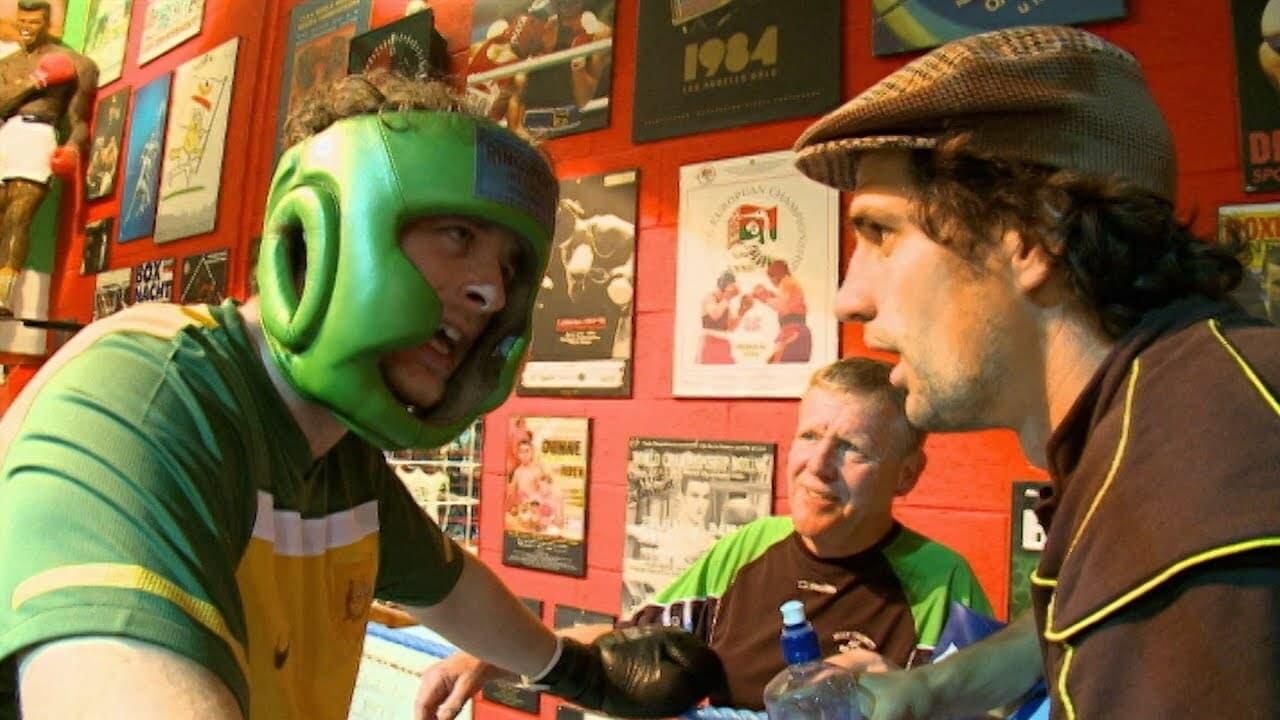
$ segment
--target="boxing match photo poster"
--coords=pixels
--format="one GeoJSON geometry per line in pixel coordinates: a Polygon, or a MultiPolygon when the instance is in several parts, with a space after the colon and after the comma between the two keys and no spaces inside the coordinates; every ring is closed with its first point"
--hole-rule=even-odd
{"type": "Polygon", "coordinates": [[[97,320],[113,314],[129,306],[128,302],[133,269],[127,267],[114,270],[99,272],[95,278],[95,292],[92,319],[97,320]]]}
{"type": "Polygon", "coordinates": [[[110,242],[114,225],[114,217],[108,217],[89,222],[84,229],[84,246],[82,252],[81,275],[93,275],[102,272],[107,266],[110,242]]]}
{"type": "Polygon", "coordinates": [[[838,269],[838,192],[808,179],[795,169],[791,150],[683,166],[681,170],[677,251],[673,394],[679,397],[801,397],[812,372],[836,359],[839,331],[833,311],[838,269]]]}
{"type": "Polygon", "coordinates": [[[1241,259],[1245,271],[1240,284],[1232,296],[1252,315],[1280,324],[1280,202],[1223,206],[1219,208],[1219,234],[1224,243],[1232,234],[1244,245],[1241,259]]]}
{"type": "Polygon", "coordinates": [[[839,105],[841,94],[841,3],[835,0],[808,0],[804,2],[783,2],[779,0],[660,0],[639,3],[632,141],[638,143],[749,124],[817,114],[839,105]]]}
{"type": "Polygon", "coordinates": [[[128,39],[133,0],[90,0],[86,17],[86,30],[83,54],[95,62],[99,70],[98,86],[102,87],[120,78],[128,39]]]}
{"type": "Polygon", "coordinates": [[[285,64],[280,92],[276,134],[277,142],[277,157],[285,149],[282,145],[286,121],[302,100],[314,88],[323,86],[346,75],[349,55],[349,44],[354,36],[368,30],[372,0],[309,0],[294,7],[291,13],[285,55],[285,64]]]}
{"type": "Polygon", "coordinates": [[[138,67],[160,56],[200,33],[202,24],[205,4],[204,0],[147,0],[146,10],[137,62],[138,67]]]}
{"type": "Polygon", "coordinates": [[[447,73],[449,65],[446,42],[435,28],[433,10],[426,9],[356,36],[350,42],[348,64],[348,72],[353,74],[369,72],[378,69],[388,70],[405,77],[427,78],[436,73],[447,73]]]}
{"type": "Polygon", "coordinates": [[[133,118],[129,130],[119,228],[119,241],[124,242],[152,235],[155,227],[156,196],[163,155],[165,121],[170,89],[171,73],[167,73],[142,86],[135,95],[133,118]]]}
{"type": "Polygon", "coordinates": [[[655,593],[670,584],[718,539],[756,519],[770,514],[773,486],[775,445],[771,443],[645,438],[630,438],[627,471],[628,485],[623,570],[622,617],[628,617],[655,593]]]}
{"type": "Polygon", "coordinates": [[[560,203],[548,268],[537,297],[532,318],[533,330],[530,352],[519,379],[517,394],[527,396],[570,396],[629,397],[631,393],[632,343],[633,336],[637,170],[621,171],[560,181],[560,203]]]}
{"type": "Polygon", "coordinates": [[[473,7],[473,27],[465,74],[469,93],[484,108],[489,118],[517,131],[524,130],[540,138],[558,137],[602,128],[608,126],[611,89],[615,0],[476,0],[473,7]]]}
{"type": "Polygon", "coordinates": [[[210,232],[215,228],[226,134],[234,81],[239,38],[232,38],[217,47],[184,63],[175,71],[166,138],[166,150],[161,177],[154,240],[161,243],[210,232]]]}
{"type": "Polygon", "coordinates": [[[1280,191],[1280,0],[1232,0],[1231,7],[1236,59],[1236,66],[1241,128],[1240,132],[1244,191],[1250,193],[1280,191]]]}
{"type": "Polygon", "coordinates": [[[220,304],[226,297],[226,292],[229,249],[224,248],[183,258],[181,264],[181,277],[180,304],[220,304]]]}
{"type": "Polygon", "coordinates": [[[1046,533],[1034,511],[1041,499],[1040,490],[1048,485],[1044,482],[1016,481],[1012,485],[1012,500],[1010,546],[1010,582],[1007,617],[1016,618],[1031,607],[1030,586],[1030,575],[1038,565],[1046,537],[1046,533]]]}
{"type": "Polygon", "coordinates": [[[98,98],[94,116],[92,136],[89,156],[86,166],[86,200],[94,200],[109,196],[114,190],[118,169],[130,91],[130,87],[124,87],[107,96],[98,98]]]}
{"type": "Polygon", "coordinates": [[[931,48],[959,38],[1003,28],[1033,25],[1063,25],[1120,19],[1126,16],[1126,0],[871,0],[873,14],[872,35],[873,55],[881,56],[931,48]]]}
{"type": "Polygon", "coordinates": [[[547,571],[575,577],[586,576],[585,553],[589,449],[589,419],[584,417],[549,417],[517,416],[509,419],[502,562],[507,565],[547,571]]]}
{"type": "Polygon", "coordinates": [[[174,294],[174,258],[164,258],[145,261],[133,268],[133,290],[134,304],[146,302],[172,302],[174,294]]]}

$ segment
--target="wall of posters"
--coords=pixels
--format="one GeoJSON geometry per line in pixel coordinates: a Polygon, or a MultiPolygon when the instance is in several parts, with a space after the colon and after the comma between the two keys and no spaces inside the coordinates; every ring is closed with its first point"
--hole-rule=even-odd
{"type": "Polygon", "coordinates": [[[784,151],[685,166],[681,167],[674,346],[673,394],[688,397],[800,397],[812,372],[837,358],[838,332],[833,309],[838,264],[838,192],[803,177],[793,166],[793,152],[784,151]]]}
{"type": "Polygon", "coordinates": [[[517,388],[519,395],[569,395],[623,397],[630,396],[634,305],[636,191],[637,170],[623,171],[560,181],[561,197],[549,264],[534,310],[532,345],[517,388]]]}
{"type": "Polygon", "coordinates": [[[770,514],[773,483],[775,446],[771,443],[633,438],[629,442],[627,473],[628,486],[623,571],[622,617],[628,617],[654,593],[668,585],[718,539],[753,520],[770,514]]]}
{"type": "Polygon", "coordinates": [[[133,285],[134,295],[134,303],[151,302],[172,302],[174,291],[174,258],[163,258],[145,261],[134,267],[133,285]]]}
{"type": "Polygon", "coordinates": [[[118,170],[121,146],[130,91],[129,87],[124,87],[107,96],[98,99],[93,122],[93,132],[86,172],[86,200],[97,200],[113,193],[118,170]]]}
{"type": "Polygon", "coordinates": [[[1010,550],[1010,587],[1008,595],[1008,619],[1017,618],[1031,607],[1029,574],[1037,567],[1047,534],[1032,509],[1040,502],[1040,489],[1047,485],[1042,482],[1013,482],[1012,487],[1012,500],[1010,550]]]}
{"type": "Polygon", "coordinates": [[[1124,18],[1126,13],[1124,0],[873,0],[873,54],[885,55],[934,47],[954,39],[1006,27],[1033,25],[1062,25],[1124,18]]]}
{"type": "Polygon", "coordinates": [[[232,96],[239,38],[232,39],[182,65],[174,73],[172,100],[165,145],[166,149],[159,190],[159,197],[154,235],[155,242],[161,243],[212,231],[215,226],[229,110],[232,96]]]}
{"type": "Polygon", "coordinates": [[[101,272],[96,275],[95,282],[95,291],[92,320],[97,320],[115,313],[128,306],[129,293],[133,272],[132,268],[120,268],[120,269],[101,272]]]}
{"type": "Polygon", "coordinates": [[[429,77],[436,73],[447,73],[449,64],[445,40],[435,28],[433,10],[426,9],[356,36],[350,41],[348,73],[364,73],[376,69],[385,69],[406,77],[429,77]]]}
{"type": "Polygon", "coordinates": [[[1280,190],[1280,3],[1273,0],[1232,0],[1231,7],[1236,58],[1236,69],[1240,110],[1240,132],[1244,191],[1249,192],[1264,192],[1280,190]]]}
{"type": "Polygon", "coordinates": [[[1256,316],[1280,323],[1280,202],[1224,206],[1219,209],[1219,231],[1224,242],[1231,233],[1244,243],[1244,254],[1242,260],[1245,266],[1244,276],[1234,296],[1247,311],[1256,316]]]}
{"type": "Polygon", "coordinates": [[[765,121],[816,114],[838,105],[841,91],[841,3],[837,0],[810,0],[802,3],[771,0],[674,0],[639,3],[639,37],[637,45],[632,141],[642,142],[765,121]]]}
{"type": "Polygon", "coordinates": [[[296,6],[291,12],[277,124],[277,156],[282,150],[283,134],[286,121],[299,102],[312,88],[324,85],[346,75],[349,45],[354,36],[368,29],[369,24],[371,0],[309,0],[296,6]]]}
{"type": "Polygon", "coordinates": [[[229,249],[220,249],[183,258],[181,264],[181,279],[180,304],[220,304],[226,297],[229,249]]]}
{"type": "Polygon", "coordinates": [[[100,87],[116,80],[121,76],[132,12],[132,0],[90,0],[87,15],[87,23],[83,53],[95,62],[99,71],[98,83],[100,87]]]}
{"type": "Polygon", "coordinates": [[[142,35],[137,64],[140,66],[156,58],[185,41],[199,34],[202,23],[205,4],[204,0],[147,0],[142,35]]]}
{"type": "Polygon", "coordinates": [[[473,9],[473,25],[466,74],[469,93],[484,105],[490,118],[516,130],[523,129],[544,137],[555,137],[602,128],[608,124],[612,76],[612,42],[615,0],[581,0],[577,4],[565,3],[562,12],[556,3],[513,3],[508,0],[476,0],[473,9]]]}
{"type": "Polygon", "coordinates": [[[517,416],[510,419],[508,433],[509,448],[504,503],[503,564],[580,577],[585,575],[585,551],[589,448],[589,420],[584,417],[549,417],[517,416]]]}
{"type": "Polygon", "coordinates": [[[100,273],[106,268],[108,260],[108,253],[114,226],[114,217],[107,217],[87,223],[84,229],[84,244],[80,271],[82,275],[88,275],[100,273]]]}
{"type": "Polygon", "coordinates": [[[125,165],[125,181],[121,201],[120,234],[119,240],[123,242],[151,235],[155,227],[156,195],[162,160],[165,122],[170,88],[171,75],[167,73],[142,86],[136,94],[125,165]]]}

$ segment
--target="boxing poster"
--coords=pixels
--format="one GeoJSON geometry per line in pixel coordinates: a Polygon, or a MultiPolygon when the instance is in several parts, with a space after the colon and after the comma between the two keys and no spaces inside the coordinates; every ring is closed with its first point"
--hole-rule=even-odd
{"type": "Polygon", "coordinates": [[[449,63],[445,40],[435,28],[433,10],[426,9],[354,37],[349,45],[348,73],[364,73],[377,69],[388,70],[405,77],[427,78],[448,72],[449,63]]]}
{"type": "Polygon", "coordinates": [[[204,0],[148,0],[143,25],[142,34],[137,63],[140,66],[160,56],[200,33],[203,17],[205,4],[204,0]]]}
{"type": "Polygon", "coordinates": [[[220,304],[226,297],[226,292],[229,249],[222,249],[190,256],[183,258],[181,264],[181,277],[180,304],[220,304]]]}
{"type": "Polygon", "coordinates": [[[935,47],[955,39],[992,30],[1017,26],[1040,25],[1062,25],[1120,19],[1126,16],[1126,0],[871,0],[873,15],[872,35],[873,55],[887,55],[935,47]]]}
{"type": "Polygon", "coordinates": [[[308,0],[292,8],[285,52],[285,64],[280,92],[276,133],[277,143],[277,157],[284,149],[283,138],[286,121],[302,100],[312,89],[326,85],[346,75],[350,39],[369,28],[371,0],[308,0]]]}
{"type": "Polygon", "coordinates": [[[628,170],[560,181],[561,197],[547,271],[533,310],[532,344],[516,390],[521,395],[629,397],[631,392],[632,340],[633,336],[637,170],[628,170]]]}
{"type": "Polygon", "coordinates": [[[838,330],[833,308],[838,269],[838,192],[807,179],[795,169],[791,150],[683,166],[680,175],[674,350],[673,395],[687,397],[801,397],[812,372],[837,358],[838,330]]]}
{"type": "Polygon", "coordinates": [[[807,0],[803,2],[781,2],[777,0],[666,0],[639,3],[632,138],[636,143],[755,123],[817,114],[839,105],[841,94],[841,2],[837,0],[807,0]]]}
{"type": "Polygon", "coordinates": [[[622,602],[622,617],[628,617],[676,578],[721,537],[754,520],[770,514],[773,485],[775,444],[731,441],[630,438],[629,447],[622,602]]]}
{"type": "Polygon", "coordinates": [[[473,553],[478,552],[478,513],[483,437],[483,418],[475,421],[447,444],[433,448],[400,450],[387,452],[388,461],[413,498],[428,516],[461,547],[473,553]]]}
{"type": "Polygon", "coordinates": [[[1241,283],[1232,295],[1249,313],[1280,324],[1280,203],[1253,204],[1222,206],[1219,210],[1219,233],[1224,242],[1233,237],[1244,243],[1242,259],[1245,271],[1241,283]]]}
{"type": "Polygon", "coordinates": [[[81,275],[93,275],[102,272],[107,267],[109,245],[114,225],[114,217],[109,217],[89,222],[84,229],[84,244],[80,269],[81,275]]]}
{"type": "MultiPolygon", "coordinates": [[[[21,0],[0,0],[0,38],[6,38],[0,41],[0,58],[19,48],[19,44],[15,41],[18,36],[15,19],[21,0]],[[7,46],[13,44],[12,49],[7,46]]],[[[73,49],[80,50],[80,44],[75,37],[67,37],[68,10],[66,0],[49,0],[49,17],[48,34],[52,37],[60,40],[73,49]]],[[[84,1],[79,0],[71,10],[72,35],[77,36],[76,22],[84,23],[84,1]]]]}
{"type": "Polygon", "coordinates": [[[1043,482],[1013,482],[1012,487],[1011,534],[1010,541],[1010,586],[1008,596],[1008,618],[1014,619],[1031,608],[1030,586],[1030,575],[1037,567],[1047,534],[1033,510],[1040,500],[1040,489],[1047,485],[1043,482]]]}
{"type": "Polygon", "coordinates": [[[172,106],[169,115],[154,237],[156,244],[213,231],[215,227],[229,111],[232,98],[239,38],[233,38],[182,65],[174,73],[172,106]]]}
{"type": "Polygon", "coordinates": [[[174,293],[174,258],[163,258],[145,261],[134,267],[133,284],[134,303],[153,302],[172,302],[174,293]]]}
{"type": "MultiPolygon", "coordinates": [[[[528,687],[514,679],[500,679],[489,680],[483,685],[482,695],[485,700],[496,703],[531,714],[537,715],[539,711],[541,693],[528,687]]],[[[543,602],[535,599],[520,597],[520,602],[541,620],[543,608],[543,602]]]]}
{"type": "Polygon", "coordinates": [[[155,226],[156,208],[156,195],[162,159],[165,122],[170,88],[171,74],[167,73],[142,86],[136,93],[132,122],[130,126],[125,168],[125,179],[121,201],[120,230],[119,241],[124,242],[152,235],[155,226]]]}
{"type": "Polygon", "coordinates": [[[124,87],[109,95],[98,99],[93,122],[93,131],[88,161],[86,167],[86,200],[94,200],[106,197],[113,192],[118,170],[121,147],[130,91],[130,87],[124,87]]]}
{"type": "Polygon", "coordinates": [[[468,92],[492,119],[516,131],[526,131],[538,137],[557,137],[602,128],[608,125],[611,90],[615,0],[476,0],[473,7],[473,25],[466,71],[468,92]]]}
{"type": "Polygon", "coordinates": [[[587,483],[589,455],[589,419],[584,417],[518,417],[509,420],[502,561],[507,565],[547,571],[568,576],[583,577],[586,571],[585,558],[587,483]]]}
{"type": "Polygon", "coordinates": [[[117,80],[121,76],[124,57],[128,39],[133,0],[89,0],[83,54],[93,60],[99,71],[97,86],[101,87],[117,80]]]}
{"type": "Polygon", "coordinates": [[[101,272],[96,275],[95,282],[95,292],[92,319],[97,320],[113,314],[127,307],[133,270],[127,267],[114,270],[101,272]]]}
{"type": "Polygon", "coordinates": [[[1231,7],[1236,59],[1236,72],[1240,110],[1243,186],[1245,193],[1280,191],[1280,0],[1232,0],[1231,7]]]}

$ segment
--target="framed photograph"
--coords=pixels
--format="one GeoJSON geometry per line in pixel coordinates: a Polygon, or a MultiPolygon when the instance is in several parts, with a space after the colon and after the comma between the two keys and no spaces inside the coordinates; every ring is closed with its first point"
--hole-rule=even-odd
{"type": "Polygon", "coordinates": [[[89,222],[84,229],[85,244],[82,252],[81,275],[93,275],[102,272],[107,266],[109,248],[114,226],[114,216],[89,222]]]}
{"type": "Polygon", "coordinates": [[[98,85],[102,87],[120,78],[128,39],[132,10],[132,0],[89,0],[83,54],[94,61],[99,70],[98,85]]]}
{"type": "Polygon", "coordinates": [[[1030,586],[1030,574],[1037,567],[1047,534],[1033,511],[1040,500],[1040,489],[1048,485],[1043,482],[1022,481],[1012,483],[1011,539],[1010,556],[1010,586],[1008,596],[1008,618],[1016,618],[1031,607],[1030,586]]]}
{"type": "Polygon", "coordinates": [[[147,0],[146,10],[137,64],[140,66],[160,56],[200,33],[203,17],[205,4],[204,0],[147,0]]]}
{"type": "Polygon", "coordinates": [[[481,417],[446,445],[437,448],[390,451],[386,454],[389,464],[425,513],[460,546],[473,553],[478,553],[480,484],[482,470],[483,422],[481,417]]]}
{"type": "Polygon", "coordinates": [[[541,137],[557,137],[602,128],[608,125],[611,88],[615,0],[575,0],[571,2],[514,3],[509,0],[476,0],[473,7],[473,25],[466,70],[467,91],[484,107],[490,118],[516,131],[526,130],[541,137]]]}
{"type": "Polygon", "coordinates": [[[134,303],[151,302],[172,302],[174,291],[174,258],[164,258],[146,261],[134,267],[133,287],[134,303]]]}
{"type": "Polygon", "coordinates": [[[647,438],[630,438],[627,471],[628,484],[623,571],[622,617],[629,617],[655,593],[666,587],[721,537],[754,520],[770,514],[773,489],[775,445],[771,443],[647,438]]]}
{"type": "Polygon", "coordinates": [[[1246,193],[1280,191],[1280,4],[1266,0],[1232,0],[1231,5],[1240,116],[1241,164],[1244,173],[1243,186],[1246,193]]]}
{"type": "Polygon", "coordinates": [[[86,168],[86,200],[94,200],[109,196],[113,193],[117,175],[130,93],[128,86],[98,99],[94,115],[92,140],[86,168]]]}
{"type": "Polygon", "coordinates": [[[1007,27],[1037,25],[1063,25],[1120,19],[1126,16],[1125,0],[988,0],[984,2],[969,0],[871,0],[873,15],[873,55],[887,55],[931,48],[962,37],[1007,27]]]}
{"type": "Polygon", "coordinates": [[[637,143],[756,123],[818,114],[839,105],[841,95],[841,2],[837,0],[807,0],[803,2],[781,2],[777,0],[656,0],[639,4],[632,140],[637,143]]]}
{"type": "Polygon", "coordinates": [[[132,268],[121,268],[116,270],[104,271],[97,274],[95,280],[95,293],[92,319],[96,320],[109,316],[123,309],[129,305],[130,288],[133,272],[132,268]]]}
{"type": "Polygon", "coordinates": [[[516,388],[519,395],[630,397],[631,382],[635,268],[636,169],[560,181],[561,197],[549,264],[534,307],[532,344],[516,388]]]}
{"type": "Polygon", "coordinates": [[[556,604],[554,608],[553,629],[561,629],[581,626],[598,625],[613,625],[617,619],[615,615],[593,611],[573,606],[556,604]]]}
{"type": "Polygon", "coordinates": [[[181,277],[180,304],[220,304],[226,297],[229,249],[220,249],[183,258],[181,264],[181,277]]]}
{"type": "Polygon", "coordinates": [[[368,30],[372,0],[307,0],[293,7],[290,17],[276,133],[277,143],[277,156],[284,150],[283,141],[285,123],[301,101],[313,88],[323,86],[346,75],[350,41],[358,34],[368,30]]]}
{"type": "Polygon", "coordinates": [[[1242,259],[1245,273],[1233,296],[1249,313],[1276,323],[1280,322],[1280,202],[1221,206],[1219,210],[1219,233],[1224,241],[1232,234],[1245,244],[1242,259]]]}
{"type": "Polygon", "coordinates": [[[364,73],[377,69],[389,70],[405,77],[425,78],[447,73],[449,64],[445,40],[435,28],[433,10],[425,9],[356,36],[350,42],[348,65],[348,73],[364,73]]]}
{"type": "Polygon", "coordinates": [[[157,244],[213,231],[215,227],[229,111],[232,98],[239,38],[232,38],[212,50],[182,64],[175,72],[166,139],[167,150],[161,176],[154,239],[157,244]]]}
{"type": "Polygon", "coordinates": [[[167,73],[142,86],[135,95],[135,102],[126,157],[125,180],[121,201],[120,232],[119,241],[124,242],[152,235],[155,227],[156,207],[156,196],[163,155],[164,130],[170,90],[171,74],[167,73]]]}
{"type": "Polygon", "coordinates": [[[586,573],[585,552],[589,449],[589,419],[584,417],[551,417],[518,416],[510,418],[508,429],[507,481],[504,497],[503,564],[581,577],[586,573]]]}
{"type": "Polygon", "coordinates": [[[673,395],[684,397],[801,397],[812,372],[836,359],[839,330],[833,310],[838,273],[838,192],[807,179],[794,168],[792,151],[785,151],[689,165],[681,167],[674,340],[673,395]]]}

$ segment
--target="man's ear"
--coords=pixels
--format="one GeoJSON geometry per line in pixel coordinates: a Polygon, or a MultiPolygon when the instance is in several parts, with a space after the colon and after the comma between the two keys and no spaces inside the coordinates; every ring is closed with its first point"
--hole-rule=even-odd
{"type": "Polygon", "coordinates": [[[1015,288],[1024,295],[1042,304],[1055,304],[1060,301],[1058,297],[1058,283],[1054,282],[1055,257],[1040,243],[1027,239],[1018,230],[1007,230],[1004,234],[1002,242],[1006,252],[1015,288]]]}
{"type": "Polygon", "coordinates": [[[926,455],[922,446],[913,451],[903,460],[900,470],[899,478],[895,487],[895,496],[903,496],[910,492],[916,485],[927,463],[926,455]]]}

